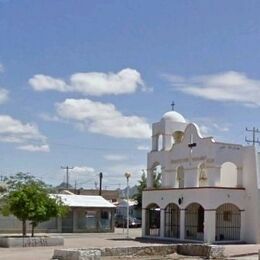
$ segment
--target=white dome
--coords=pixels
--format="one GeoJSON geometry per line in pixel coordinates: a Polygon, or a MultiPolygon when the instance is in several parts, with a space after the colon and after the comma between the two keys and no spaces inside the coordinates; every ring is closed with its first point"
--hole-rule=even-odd
{"type": "Polygon", "coordinates": [[[171,111],[167,112],[163,115],[162,120],[170,121],[175,122],[187,123],[186,122],[186,121],[184,117],[179,113],[175,111],[171,111]]]}

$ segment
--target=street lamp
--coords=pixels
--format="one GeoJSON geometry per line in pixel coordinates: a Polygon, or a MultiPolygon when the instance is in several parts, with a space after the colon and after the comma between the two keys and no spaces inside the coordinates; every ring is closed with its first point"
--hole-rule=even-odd
{"type": "Polygon", "coordinates": [[[129,172],[126,172],[125,175],[127,182],[127,238],[129,238],[129,179],[131,175],[129,172]]]}

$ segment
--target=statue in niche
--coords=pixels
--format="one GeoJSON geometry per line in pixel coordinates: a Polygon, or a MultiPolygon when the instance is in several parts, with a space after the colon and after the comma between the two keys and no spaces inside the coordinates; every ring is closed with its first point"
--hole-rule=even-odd
{"type": "Polygon", "coordinates": [[[205,186],[207,183],[208,178],[207,176],[206,167],[204,163],[202,163],[199,168],[199,186],[205,186]]]}

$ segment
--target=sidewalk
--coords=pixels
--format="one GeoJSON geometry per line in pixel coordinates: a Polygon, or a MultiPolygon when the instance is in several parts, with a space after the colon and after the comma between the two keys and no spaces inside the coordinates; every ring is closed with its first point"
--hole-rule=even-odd
{"type": "MultiPolygon", "coordinates": [[[[142,246],[143,243],[134,240],[135,237],[141,237],[141,229],[129,229],[129,239],[126,239],[126,230],[120,229],[116,229],[114,233],[83,233],[61,234],[50,234],[56,236],[64,236],[64,246],[50,247],[42,247],[20,248],[0,248],[0,259],[3,260],[48,260],[52,257],[54,249],[63,248],[80,248],[103,247],[121,247],[138,246],[142,246]]],[[[149,243],[145,243],[145,245],[149,245],[149,243]]]]}

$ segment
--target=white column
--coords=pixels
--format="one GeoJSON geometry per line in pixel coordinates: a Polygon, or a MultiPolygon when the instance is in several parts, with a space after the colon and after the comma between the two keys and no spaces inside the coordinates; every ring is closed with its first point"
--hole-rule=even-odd
{"type": "Polygon", "coordinates": [[[152,170],[151,169],[147,169],[147,187],[148,189],[153,187],[153,183],[152,170]]]}
{"type": "Polygon", "coordinates": [[[180,209],[180,239],[183,240],[185,239],[185,209],[180,209]]]}
{"type": "Polygon", "coordinates": [[[158,135],[154,135],[153,137],[152,135],[152,151],[158,151],[158,135]]]}
{"type": "Polygon", "coordinates": [[[160,237],[164,237],[165,222],[165,211],[164,209],[160,209],[160,237]]]}
{"type": "Polygon", "coordinates": [[[168,178],[167,173],[165,170],[165,167],[161,167],[161,186],[163,187],[167,187],[168,186],[167,181],[168,178]]]}
{"type": "Polygon", "coordinates": [[[240,239],[241,241],[245,241],[245,231],[246,227],[245,222],[246,222],[245,215],[245,211],[241,211],[241,220],[240,235],[240,239]]]}
{"type": "Polygon", "coordinates": [[[237,187],[243,187],[243,172],[242,167],[237,167],[237,187]]]}
{"type": "Polygon", "coordinates": [[[143,238],[146,234],[145,235],[145,230],[147,225],[146,220],[146,210],[144,209],[142,209],[142,236],[143,238]]]}
{"type": "Polygon", "coordinates": [[[204,242],[208,243],[212,243],[215,241],[216,227],[216,211],[214,210],[205,210],[204,213],[204,242]]]}
{"type": "Polygon", "coordinates": [[[177,175],[177,171],[175,167],[171,172],[171,174],[170,172],[172,186],[170,187],[174,188],[177,188],[178,186],[177,175]]]}
{"type": "Polygon", "coordinates": [[[170,134],[164,134],[163,137],[163,149],[167,151],[169,151],[172,147],[173,144],[172,139],[172,135],[170,134]]]}

